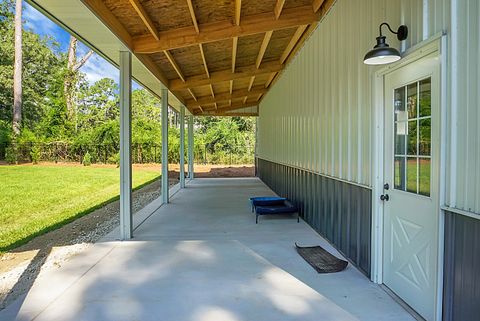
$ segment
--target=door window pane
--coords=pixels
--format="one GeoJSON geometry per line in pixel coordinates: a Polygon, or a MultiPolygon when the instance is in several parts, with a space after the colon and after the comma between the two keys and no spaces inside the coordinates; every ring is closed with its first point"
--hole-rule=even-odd
{"type": "Polygon", "coordinates": [[[408,118],[411,119],[416,117],[417,115],[417,83],[414,83],[407,86],[407,100],[408,118]]]}
{"type": "Polygon", "coordinates": [[[405,87],[400,87],[402,88],[395,89],[394,96],[394,115],[395,121],[406,121],[408,117],[405,106],[405,87]]]}
{"type": "Polygon", "coordinates": [[[419,82],[419,90],[420,94],[419,101],[419,117],[431,116],[431,79],[429,78],[419,82]]]}
{"type": "Polygon", "coordinates": [[[410,192],[417,193],[417,158],[413,158],[409,157],[408,159],[407,157],[407,191],[410,192]]]}
{"type": "Polygon", "coordinates": [[[395,124],[395,154],[398,155],[405,155],[405,151],[406,149],[405,147],[406,141],[405,142],[406,135],[407,122],[400,122],[395,124]]]}
{"type": "Polygon", "coordinates": [[[405,190],[405,162],[406,158],[404,157],[395,157],[394,172],[394,188],[397,189],[401,190],[405,190]]]}
{"type": "Polygon", "coordinates": [[[409,121],[408,124],[407,148],[407,154],[410,155],[417,155],[417,121],[415,120],[413,121],[409,121]]]}
{"type": "Polygon", "coordinates": [[[394,123],[394,189],[401,190],[421,195],[430,196],[430,191],[431,173],[430,169],[431,159],[431,80],[430,78],[415,82],[394,90],[394,113],[395,111],[394,123]]]}
{"type": "Polygon", "coordinates": [[[428,158],[420,158],[419,161],[419,194],[427,196],[430,196],[430,178],[431,172],[430,168],[431,160],[428,158]]]}
{"type": "Polygon", "coordinates": [[[419,128],[419,155],[428,156],[432,155],[431,154],[431,118],[427,118],[425,119],[421,119],[419,122],[420,127],[419,128]]]}

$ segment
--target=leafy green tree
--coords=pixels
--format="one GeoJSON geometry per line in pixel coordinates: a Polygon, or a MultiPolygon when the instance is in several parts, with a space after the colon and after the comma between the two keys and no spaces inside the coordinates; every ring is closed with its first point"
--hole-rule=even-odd
{"type": "MultiPolygon", "coordinates": [[[[23,50],[22,87],[22,127],[33,131],[48,111],[56,83],[64,65],[65,55],[59,52],[59,44],[49,37],[41,37],[29,29],[23,30],[22,45],[23,50]]],[[[12,123],[13,97],[14,33],[14,0],[4,0],[0,4],[0,120],[12,123]]],[[[0,135],[10,136],[12,132],[4,133],[0,135]]]]}
{"type": "Polygon", "coordinates": [[[119,107],[118,86],[113,79],[103,78],[90,86],[88,83],[84,82],[80,89],[78,105],[78,126],[80,130],[87,130],[100,124],[119,118],[119,107]]]}

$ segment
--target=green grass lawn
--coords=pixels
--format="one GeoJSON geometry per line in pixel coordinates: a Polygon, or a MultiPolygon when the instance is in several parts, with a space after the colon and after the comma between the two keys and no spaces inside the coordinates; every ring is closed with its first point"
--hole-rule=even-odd
{"type": "MultiPolygon", "coordinates": [[[[42,165],[26,166],[0,166],[0,253],[25,243],[33,237],[59,227],[106,204],[118,198],[119,192],[119,169],[114,167],[97,167],[42,165]]],[[[157,178],[159,173],[152,168],[135,168],[133,172],[133,188],[141,186],[157,178]]]]}

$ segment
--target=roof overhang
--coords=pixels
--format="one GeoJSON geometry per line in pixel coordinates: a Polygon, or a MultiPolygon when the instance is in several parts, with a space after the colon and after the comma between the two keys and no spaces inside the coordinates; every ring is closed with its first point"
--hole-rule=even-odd
{"type": "Polygon", "coordinates": [[[269,89],[312,31],[316,28],[319,20],[326,14],[336,0],[232,0],[228,1],[162,0],[26,0],[76,36],[118,68],[120,50],[128,50],[133,53],[132,72],[134,79],[157,96],[161,96],[161,89],[164,85],[170,91],[169,102],[177,111],[183,103],[191,114],[197,115],[240,116],[258,115],[259,104],[269,89]]]}

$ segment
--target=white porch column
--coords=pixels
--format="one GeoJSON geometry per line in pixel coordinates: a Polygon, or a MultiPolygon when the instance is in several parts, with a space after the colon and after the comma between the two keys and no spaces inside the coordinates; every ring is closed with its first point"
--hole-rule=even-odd
{"type": "Polygon", "coordinates": [[[180,188],[184,188],[185,186],[185,159],[184,155],[185,149],[185,106],[182,105],[180,108],[180,188]]]}
{"type": "Polygon", "coordinates": [[[188,175],[189,179],[193,179],[194,177],[194,145],[193,124],[193,115],[188,116],[188,175]]]}
{"type": "Polygon", "coordinates": [[[132,239],[132,171],[131,148],[131,53],[128,51],[121,51],[120,54],[120,240],[132,239]]]}
{"type": "Polygon", "coordinates": [[[163,203],[168,203],[169,199],[168,173],[168,119],[168,88],[162,88],[161,93],[162,93],[161,102],[161,121],[162,139],[161,137],[162,145],[162,163],[161,186],[161,191],[162,199],[163,203]]]}

